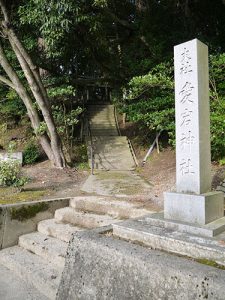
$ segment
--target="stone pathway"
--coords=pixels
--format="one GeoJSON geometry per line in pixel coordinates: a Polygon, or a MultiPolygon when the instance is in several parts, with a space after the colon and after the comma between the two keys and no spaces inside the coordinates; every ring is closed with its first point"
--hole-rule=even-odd
{"type": "Polygon", "coordinates": [[[132,171],[117,171],[94,171],[94,175],[90,175],[82,186],[81,190],[87,193],[101,195],[110,196],[125,197],[129,198],[133,197],[144,196],[150,198],[152,186],[149,182],[140,177],[136,172],[132,171]]]}
{"type": "Polygon", "coordinates": [[[92,139],[89,135],[87,138],[88,154],[90,168],[91,166],[91,146],[93,151],[93,163],[94,169],[103,170],[133,170],[136,166],[130,142],[125,136],[120,136],[116,121],[115,113],[113,105],[92,105],[88,107],[88,117],[92,139]]]}

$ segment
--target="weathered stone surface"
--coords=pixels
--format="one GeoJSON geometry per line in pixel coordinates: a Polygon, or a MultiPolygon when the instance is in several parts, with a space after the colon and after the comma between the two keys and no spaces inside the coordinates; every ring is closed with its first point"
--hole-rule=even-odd
{"type": "Polygon", "coordinates": [[[77,231],[81,231],[86,229],[79,227],[71,225],[73,224],[57,222],[55,219],[46,219],[48,220],[44,220],[38,223],[38,231],[46,235],[51,236],[66,242],[69,242],[70,239],[72,234],[73,233],[77,231]]]}
{"type": "Polygon", "coordinates": [[[224,197],[222,192],[211,192],[199,195],[167,192],[168,193],[164,193],[164,215],[165,219],[168,219],[192,223],[202,225],[215,221],[214,220],[222,218],[224,215],[224,197]]]}
{"type": "Polygon", "coordinates": [[[68,244],[67,243],[62,241],[37,232],[33,232],[35,233],[32,233],[20,236],[19,241],[19,246],[29,251],[42,257],[48,261],[49,262],[53,263],[58,266],[63,268],[65,263],[65,257],[68,244]]]}
{"type": "Polygon", "coordinates": [[[205,237],[188,233],[181,232],[174,229],[169,229],[164,226],[149,225],[149,220],[142,219],[137,220],[131,220],[116,224],[113,225],[113,234],[121,238],[132,241],[138,242],[145,245],[153,248],[191,257],[196,258],[208,259],[209,260],[218,261],[224,265],[225,265],[225,236],[223,233],[215,237],[205,237]]]}
{"type": "Polygon", "coordinates": [[[192,224],[185,222],[180,222],[175,220],[171,220],[165,219],[163,213],[155,213],[145,217],[145,220],[149,226],[163,227],[164,228],[186,233],[207,237],[213,237],[225,231],[225,217],[215,220],[215,221],[205,225],[192,224]]]}
{"type": "Polygon", "coordinates": [[[16,274],[3,266],[0,266],[0,299],[3,300],[46,300],[50,299],[48,298],[42,294],[32,285],[18,277],[16,274]]]}
{"type": "Polygon", "coordinates": [[[75,299],[90,300],[96,299],[107,300],[114,299],[145,300],[173,300],[180,299],[185,300],[196,299],[223,300],[225,292],[225,271],[200,264],[190,260],[150,249],[124,241],[101,235],[95,234],[92,232],[74,234],[69,246],[66,264],[58,292],[57,300],[71,300],[75,299]]]}
{"type": "Polygon", "coordinates": [[[70,202],[70,206],[79,211],[93,212],[99,214],[106,214],[111,215],[118,218],[133,218],[142,216],[151,213],[152,211],[142,208],[143,204],[141,203],[138,204],[130,203],[127,201],[122,201],[121,199],[108,197],[88,196],[81,196],[79,197],[71,198],[70,202]]]}
{"type": "Polygon", "coordinates": [[[179,193],[192,193],[201,194],[211,191],[211,164],[210,141],[209,108],[209,87],[208,54],[208,47],[197,39],[195,39],[174,47],[175,75],[176,125],[176,170],[177,184],[176,191],[179,193]]]}
{"type": "Polygon", "coordinates": [[[75,225],[87,228],[92,228],[106,226],[118,221],[118,219],[116,219],[107,215],[100,215],[92,213],[78,212],[74,209],[70,207],[66,207],[61,209],[56,210],[55,215],[56,220],[64,222],[68,222],[75,225]]]}
{"type": "Polygon", "coordinates": [[[17,152],[9,153],[5,152],[3,153],[4,152],[0,153],[0,161],[7,161],[11,160],[15,161],[14,160],[19,162],[22,166],[23,160],[23,156],[22,152],[17,152]]]}
{"type": "Polygon", "coordinates": [[[58,287],[61,276],[62,268],[57,267],[46,260],[23,249],[17,246],[15,246],[8,249],[5,249],[0,252],[0,264],[4,266],[14,272],[19,277],[33,285],[47,297],[50,299],[55,299],[56,292],[58,287]]]}

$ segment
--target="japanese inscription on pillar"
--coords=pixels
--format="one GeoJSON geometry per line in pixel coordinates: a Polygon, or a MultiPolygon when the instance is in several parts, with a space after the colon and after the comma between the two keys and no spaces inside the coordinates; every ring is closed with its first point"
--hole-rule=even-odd
{"type": "Polygon", "coordinates": [[[208,153],[210,151],[209,140],[209,133],[205,134],[201,131],[206,124],[209,128],[209,110],[207,109],[208,103],[208,75],[201,73],[204,68],[202,68],[202,64],[208,64],[208,59],[207,46],[196,39],[175,47],[175,85],[176,119],[176,162],[177,184],[177,191],[180,192],[201,193],[206,188],[202,188],[201,183],[201,159],[200,155],[202,150],[200,146],[201,135],[206,143],[207,151],[207,164],[210,165],[210,157],[208,153]],[[200,108],[206,106],[206,110],[200,112],[200,108]],[[205,113],[206,120],[202,117],[201,113],[205,113]],[[201,52],[202,57],[198,56],[201,52]]]}

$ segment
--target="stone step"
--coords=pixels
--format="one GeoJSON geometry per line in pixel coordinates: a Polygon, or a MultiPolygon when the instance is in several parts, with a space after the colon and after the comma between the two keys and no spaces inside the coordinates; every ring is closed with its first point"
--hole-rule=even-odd
{"type": "Polygon", "coordinates": [[[127,141],[127,137],[125,136],[110,137],[106,136],[101,136],[103,137],[93,137],[93,141],[95,138],[96,142],[98,142],[96,141],[100,142],[104,141],[105,143],[107,140],[107,144],[109,142],[113,143],[114,142],[122,142],[127,141]]]}
{"type": "Polygon", "coordinates": [[[24,235],[23,235],[19,237],[19,246],[23,247],[25,249],[42,257],[48,261],[58,266],[63,268],[65,263],[65,257],[68,244],[67,243],[55,238],[51,237],[48,236],[39,232],[36,232],[24,235]]]}
{"type": "Polygon", "coordinates": [[[103,131],[105,132],[97,131],[93,131],[92,134],[94,136],[102,136],[104,134],[105,135],[106,134],[110,136],[118,136],[118,132],[107,132],[103,131]]]}
{"type": "Polygon", "coordinates": [[[206,237],[200,235],[196,235],[182,232],[163,227],[154,226],[150,225],[144,218],[142,219],[125,221],[118,224],[113,225],[113,234],[117,237],[127,240],[142,244],[152,248],[162,250],[168,252],[175,253],[195,258],[201,258],[218,262],[223,262],[223,266],[225,263],[225,253],[224,249],[225,239],[225,234],[223,233],[214,238],[206,237]]]}
{"type": "Polygon", "coordinates": [[[0,265],[0,299],[3,300],[46,300],[50,299],[48,298],[37,290],[33,285],[24,280],[19,277],[13,272],[7,268],[2,265],[0,265]]]}
{"type": "Polygon", "coordinates": [[[70,207],[64,207],[66,208],[62,208],[55,211],[55,218],[60,221],[67,222],[86,228],[92,228],[106,226],[119,221],[107,215],[101,215],[90,213],[80,212],[70,207]]]}
{"type": "Polygon", "coordinates": [[[112,104],[98,104],[94,105],[88,105],[88,110],[96,110],[94,109],[99,110],[101,108],[114,108],[114,105],[112,104]]]}
{"type": "Polygon", "coordinates": [[[114,148],[109,149],[111,148],[106,149],[103,147],[101,152],[101,149],[96,149],[94,145],[93,147],[94,151],[94,154],[96,158],[100,157],[105,158],[111,158],[113,161],[114,159],[118,161],[119,158],[119,161],[122,157],[122,159],[124,158],[128,159],[127,158],[131,157],[131,155],[130,150],[125,147],[118,148],[114,149],[114,148]]]}
{"type": "Polygon", "coordinates": [[[88,116],[103,115],[114,116],[114,109],[104,108],[105,109],[97,110],[88,110],[88,116]]]}
{"type": "Polygon", "coordinates": [[[129,170],[135,168],[135,164],[134,163],[130,161],[125,163],[122,161],[117,161],[103,160],[93,160],[95,166],[101,167],[106,169],[109,168],[111,170],[119,170],[121,167],[121,170],[129,170]]]}
{"type": "MultiPolygon", "coordinates": [[[[93,167],[95,168],[93,169],[100,170],[109,170],[126,171],[130,171],[135,170],[136,165],[119,164],[120,163],[116,164],[114,164],[103,162],[105,163],[94,163],[93,167]]],[[[89,160],[89,165],[91,169],[91,163],[89,160]]]]}
{"type": "MultiPolygon", "coordinates": [[[[119,141],[115,140],[115,141],[106,140],[105,142],[103,141],[99,141],[95,139],[96,137],[93,138],[93,139],[92,143],[95,145],[96,148],[101,147],[110,148],[114,147],[112,148],[121,147],[129,147],[128,144],[127,140],[119,141]]],[[[90,145],[91,143],[90,141],[88,141],[88,145],[90,145]]]]}
{"type": "Polygon", "coordinates": [[[118,132],[116,128],[91,128],[91,132],[93,136],[97,131],[97,133],[101,133],[103,135],[108,135],[110,133],[116,133],[118,136],[118,132]]]}
{"type": "Polygon", "coordinates": [[[111,215],[117,218],[123,219],[140,217],[141,216],[146,215],[153,212],[154,211],[147,210],[142,207],[142,205],[134,204],[125,201],[119,200],[114,200],[110,198],[93,196],[83,196],[79,197],[71,198],[70,202],[70,206],[77,210],[78,211],[82,211],[93,212],[99,214],[104,214],[111,215]]]}
{"type": "Polygon", "coordinates": [[[18,246],[15,246],[10,248],[6,248],[0,251],[0,263],[25,281],[32,285],[49,299],[55,300],[57,291],[59,285],[62,272],[62,268],[57,267],[40,257],[18,246]]]}
{"type": "Polygon", "coordinates": [[[61,223],[56,221],[58,220],[54,219],[47,219],[49,220],[44,220],[38,223],[38,231],[42,233],[43,234],[54,237],[61,240],[65,242],[69,242],[70,239],[72,234],[75,232],[79,231],[84,230],[84,229],[80,227],[74,226],[72,224],[66,223],[61,223]]]}
{"type": "Polygon", "coordinates": [[[116,125],[114,124],[112,125],[108,124],[104,125],[100,124],[92,124],[91,126],[91,130],[97,129],[108,130],[112,130],[117,129],[116,125]]]}

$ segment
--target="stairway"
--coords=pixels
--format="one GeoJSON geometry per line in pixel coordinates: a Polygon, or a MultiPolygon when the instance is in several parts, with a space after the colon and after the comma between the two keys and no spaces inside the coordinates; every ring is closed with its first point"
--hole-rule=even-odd
{"type": "Polygon", "coordinates": [[[118,130],[116,121],[115,116],[114,105],[89,105],[88,108],[88,116],[92,140],[89,135],[87,138],[88,155],[90,168],[91,166],[91,145],[93,150],[93,165],[94,169],[103,170],[133,170],[136,166],[133,156],[134,155],[131,151],[131,145],[128,139],[124,136],[120,136],[118,130]]]}
{"type": "MultiPolygon", "coordinates": [[[[0,269],[6,269],[11,272],[11,277],[16,276],[27,285],[32,292],[31,298],[25,300],[40,299],[38,300],[55,299],[65,261],[67,247],[72,233],[77,231],[86,230],[98,227],[106,226],[120,221],[125,218],[138,217],[152,212],[145,209],[141,203],[136,204],[113,198],[89,196],[90,197],[75,197],[70,200],[70,206],[56,210],[54,219],[45,220],[40,222],[37,227],[37,231],[32,233],[20,236],[19,241],[17,246],[6,248],[0,251],[0,269]],[[33,296],[38,294],[40,296],[33,296]]],[[[7,289],[11,288],[10,281],[7,289]]],[[[12,298],[18,300],[21,298],[12,298]]]]}

